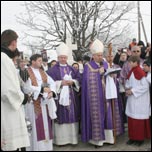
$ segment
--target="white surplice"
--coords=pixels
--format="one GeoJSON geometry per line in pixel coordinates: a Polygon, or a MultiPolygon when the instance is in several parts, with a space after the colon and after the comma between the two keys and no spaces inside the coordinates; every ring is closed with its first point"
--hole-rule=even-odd
{"type": "Polygon", "coordinates": [[[30,145],[29,140],[25,119],[24,113],[22,108],[22,104],[24,97],[23,93],[21,91],[18,76],[14,64],[10,58],[5,54],[1,53],[1,101],[1,142],[2,142],[6,143],[0,148],[4,151],[12,151],[18,149],[16,148],[26,147],[30,145]]]}
{"type": "Polygon", "coordinates": [[[132,73],[129,79],[129,80],[126,81],[126,88],[131,88],[131,90],[133,94],[129,96],[128,96],[127,100],[126,109],[126,115],[132,118],[137,119],[149,119],[150,109],[150,102],[149,89],[149,85],[146,79],[146,77],[144,77],[140,80],[138,80],[134,77],[134,73],[132,73]]]}
{"type": "Polygon", "coordinates": [[[73,144],[75,144],[73,145],[78,144],[78,123],[62,124],[54,123],[53,127],[54,133],[54,141],[53,139],[54,144],[59,145],[73,144]]]}
{"type": "MultiPolygon", "coordinates": [[[[35,120],[35,115],[33,102],[27,103],[26,106],[26,116],[28,117],[32,124],[32,131],[30,139],[31,141],[31,145],[28,149],[27,147],[27,151],[46,151],[53,150],[53,146],[52,139],[49,139],[49,133],[48,122],[47,115],[46,104],[44,104],[44,100],[41,99],[41,104],[43,120],[45,132],[45,135],[46,139],[41,141],[37,141],[37,136],[35,120]]],[[[43,83],[42,78],[40,74],[39,69],[35,69],[33,67],[32,70],[36,78],[38,86],[32,86],[30,78],[26,83],[28,87],[29,86],[31,89],[30,91],[34,93],[34,99],[37,99],[40,92],[42,83],[43,83]]],[[[51,91],[56,92],[56,88],[55,83],[51,77],[47,76],[48,84],[50,85],[51,91]]]]}

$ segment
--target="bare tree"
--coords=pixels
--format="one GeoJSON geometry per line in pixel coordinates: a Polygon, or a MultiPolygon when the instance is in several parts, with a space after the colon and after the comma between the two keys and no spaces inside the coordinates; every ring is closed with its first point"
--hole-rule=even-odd
{"type": "Polygon", "coordinates": [[[82,56],[86,52],[88,52],[90,43],[96,38],[100,38],[105,44],[110,42],[114,39],[122,34],[125,29],[125,27],[119,25],[120,22],[129,19],[124,17],[128,12],[134,8],[133,2],[123,2],[119,1],[119,3],[114,1],[25,1],[25,5],[27,12],[25,18],[25,14],[18,16],[18,21],[22,24],[29,27],[30,31],[35,31],[33,32],[26,32],[26,35],[34,37],[36,39],[36,43],[32,42],[32,44],[29,42],[25,44],[29,46],[34,46],[38,49],[43,49],[45,46],[45,49],[49,49],[57,45],[57,42],[66,41],[67,34],[70,34],[74,43],[76,43],[79,49],[74,52],[77,58],[82,56]],[[120,29],[121,26],[121,31],[120,29]]]}

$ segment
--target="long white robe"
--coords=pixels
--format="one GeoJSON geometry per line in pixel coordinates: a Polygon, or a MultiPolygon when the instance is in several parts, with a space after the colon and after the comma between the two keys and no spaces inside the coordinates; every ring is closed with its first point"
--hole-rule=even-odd
{"type": "Polygon", "coordinates": [[[149,119],[150,109],[150,104],[149,89],[149,85],[146,79],[146,77],[144,77],[140,80],[138,80],[134,77],[134,73],[132,73],[129,79],[129,80],[126,81],[126,88],[131,88],[131,90],[133,94],[130,96],[128,96],[126,107],[126,115],[132,118],[137,119],[149,119]]]}
{"type": "Polygon", "coordinates": [[[78,144],[78,123],[65,124],[61,124],[55,123],[54,124],[53,128],[54,127],[53,131],[54,129],[54,138],[53,143],[57,145],[61,145],[72,144],[78,144]]]}
{"type": "MultiPolygon", "coordinates": [[[[54,123],[53,127],[54,129],[53,128],[54,132],[54,144],[58,145],[73,144],[78,144],[78,128],[79,130],[78,122],[74,123],[68,124],[62,124],[54,123]]],[[[56,88],[57,93],[61,93],[61,82],[63,81],[56,81],[56,88]]],[[[73,79],[72,81],[73,81],[75,85],[74,89],[78,92],[80,87],[79,82],[77,80],[73,79]]]]}
{"type": "Polygon", "coordinates": [[[1,147],[3,151],[10,151],[18,149],[16,148],[26,147],[30,145],[29,140],[27,129],[25,121],[24,113],[22,109],[22,104],[24,97],[23,93],[21,91],[19,81],[17,74],[16,69],[12,61],[6,54],[2,53],[1,54],[1,102],[1,140],[6,144],[1,147]]]}
{"type": "MultiPolygon", "coordinates": [[[[46,139],[44,140],[38,141],[37,138],[36,126],[35,119],[35,115],[33,102],[27,103],[26,106],[26,117],[28,117],[32,124],[32,131],[30,141],[31,139],[31,145],[28,149],[27,147],[27,151],[46,151],[53,150],[53,146],[52,141],[53,140],[49,139],[49,134],[48,121],[47,116],[46,105],[42,103],[45,101],[41,100],[41,104],[43,120],[45,132],[45,135],[46,139]]],[[[40,92],[42,83],[43,83],[39,70],[40,69],[36,69],[32,68],[32,72],[33,71],[37,81],[38,85],[36,88],[36,86],[32,86],[31,81],[31,79],[29,79],[26,83],[26,85],[30,87],[32,92],[34,93],[34,97],[36,100],[40,92]]],[[[52,78],[48,76],[47,78],[48,82],[49,85],[50,83],[50,87],[53,92],[56,92],[56,88],[55,83],[52,78]]]]}

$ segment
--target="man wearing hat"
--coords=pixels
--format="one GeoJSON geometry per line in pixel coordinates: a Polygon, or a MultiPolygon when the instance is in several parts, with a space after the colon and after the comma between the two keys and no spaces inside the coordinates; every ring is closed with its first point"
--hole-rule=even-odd
{"type": "Polygon", "coordinates": [[[54,123],[54,142],[56,145],[77,144],[78,142],[78,129],[79,125],[78,125],[80,109],[79,106],[79,102],[77,94],[78,91],[79,93],[80,76],[79,71],[74,69],[73,67],[68,65],[67,62],[69,53],[69,49],[66,44],[62,42],[57,48],[58,62],[53,67],[48,70],[48,75],[49,75],[53,78],[56,83],[57,88],[58,100],[56,100],[57,108],[57,118],[54,123]]]}
{"type": "Polygon", "coordinates": [[[104,88],[104,83],[102,83],[102,78],[104,74],[105,69],[108,67],[107,63],[103,60],[102,55],[104,48],[103,44],[97,38],[92,44],[90,48],[90,50],[92,54],[93,60],[86,64],[84,68],[83,78],[82,91],[81,111],[82,129],[82,137],[81,137],[83,142],[88,142],[96,146],[102,146],[104,142],[113,144],[114,142],[113,133],[110,129],[110,131],[104,129],[105,127],[104,123],[105,113],[104,105],[105,97],[104,88]]]}

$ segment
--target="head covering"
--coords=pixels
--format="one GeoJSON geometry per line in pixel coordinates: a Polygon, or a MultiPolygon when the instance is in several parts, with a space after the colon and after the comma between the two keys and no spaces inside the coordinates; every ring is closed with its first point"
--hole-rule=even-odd
{"type": "Polygon", "coordinates": [[[64,55],[68,56],[69,55],[69,51],[70,51],[68,47],[65,43],[62,42],[56,49],[57,55],[57,56],[64,55]]]}
{"type": "Polygon", "coordinates": [[[101,53],[103,52],[104,48],[103,43],[97,39],[91,44],[90,50],[92,54],[101,53]]]}

